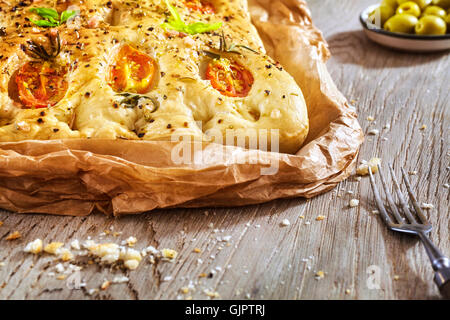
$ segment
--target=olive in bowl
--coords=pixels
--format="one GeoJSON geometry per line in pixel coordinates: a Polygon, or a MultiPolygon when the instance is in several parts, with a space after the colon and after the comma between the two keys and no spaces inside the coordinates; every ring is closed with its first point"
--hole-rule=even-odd
{"type": "Polygon", "coordinates": [[[426,15],[421,18],[420,19],[417,24],[416,23],[415,30],[416,34],[421,35],[445,35],[447,30],[447,25],[445,21],[441,18],[437,16],[430,15],[426,15]]]}

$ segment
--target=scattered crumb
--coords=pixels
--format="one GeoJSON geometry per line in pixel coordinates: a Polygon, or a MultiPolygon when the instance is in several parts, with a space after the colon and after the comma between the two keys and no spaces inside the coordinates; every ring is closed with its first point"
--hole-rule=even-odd
{"type": "Polygon", "coordinates": [[[201,253],[202,252],[201,249],[197,248],[196,247],[193,251],[196,253],[201,253]]]}
{"type": "Polygon", "coordinates": [[[346,295],[350,295],[351,294],[351,290],[350,289],[346,289],[345,292],[346,295]]]}
{"type": "Polygon", "coordinates": [[[301,219],[305,219],[305,217],[306,216],[302,215],[298,217],[301,219]]]}
{"type": "Polygon", "coordinates": [[[6,238],[6,240],[11,241],[11,240],[15,240],[21,238],[21,235],[19,231],[14,231],[14,232],[9,234],[6,238]]]}
{"type": "Polygon", "coordinates": [[[80,245],[79,240],[73,240],[70,244],[71,248],[75,250],[79,250],[81,249],[80,245]]]}
{"type": "Polygon", "coordinates": [[[180,289],[181,293],[186,294],[190,293],[189,292],[189,288],[188,287],[184,287],[180,289]]]}
{"type": "Polygon", "coordinates": [[[360,202],[358,199],[352,199],[351,201],[350,199],[349,205],[351,208],[358,207],[360,202]]]}
{"type": "Polygon", "coordinates": [[[69,249],[64,248],[60,250],[59,251],[59,255],[60,253],[61,260],[65,262],[70,261],[74,259],[74,256],[69,249]]]}
{"type": "Polygon", "coordinates": [[[2,221],[0,221],[0,227],[5,223],[2,221]]]}
{"type": "Polygon", "coordinates": [[[113,278],[112,283],[117,284],[119,284],[129,282],[129,278],[125,276],[117,276],[113,278]]]}
{"type": "Polygon", "coordinates": [[[375,136],[379,134],[379,130],[375,129],[373,129],[369,131],[368,134],[370,135],[374,135],[375,136]]]}
{"type": "Polygon", "coordinates": [[[60,275],[55,278],[58,280],[62,280],[66,279],[66,275],[60,275]]]}
{"type": "Polygon", "coordinates": [[[126,242],[129,247],[133,247],[137,242],[137,238],[132,236],[130,236],[126,241],[126,242]]]}
{"type": "Polygon", "coordinates": [[[419,130],[423,131],[427,129],[427,124],[426,126],[425,124],[421,126],[419,130]]]}
{"type": "Polygon", "coordinates": [[[391,126],[390,124],[386,124],[384,127],[384,129],[388,130],[392,127],[391,126]]]}
{"type": "Polygon", "coordinates": [[[376,119],[372,116],[368,116],[367,119],[367,121],[372,122],[376,119]]]}
{"type": "Polygon", "coordinates": [[[35,254],[38,254],[42,252],[43,244],[42,240],[40,239],[35,239],[35,240],[27,244],[24,249],[24,252],[35,254]]]}
{"type": "Polygon", "coordinates": [[[447,183],[443,185],[445,187],[443,188],[449,189],[450,187],[450,185],[447,183]]]}
{"type": "Polygon", "coordinates": [[[97,293],[99,292],[99,290],[94,288],[93,289],[89,289],[88,292],[89,295],[92,296],[97,293]]]}
{"type": "Polygon", "coordinates": [[[422,202],[421,208],[423,209],[427,209],[427,210],[429,209],[433,209],[434,207],[434,205],[433,204],[423,203],[422,202]]]}
{"type": "Polygon", "coordinates": [[[316,221],[322,221],[326,219],[326,217],[322,215],[319,215],[316,219],[316,221]]]}
{"type": "Polygon", "coordinates": [[[204,291],[205,295],[207,295],[209,297],[214,299],[215,298],[220,298],[220,294],[217,292],[205,289],[204,291]]]}
{"type": "Polygon", "coordinates": [[[396,281],[400,280],[400,276],[398,275],[394,275],[394,281],[396,281]]]}
{"type": "Polygon", "coordinates": [[[107,280],[103,282],[100,288],[102,289],[100,290],[107,290],[111,284],[111,282],[107,280]]]}
{"type": "Polygon", "coordinates": [[[174,261],[176,258],[178,254],[178,252],[172,249],[168,249],[166,248],[167,249],[162,249],[161,252],[163,259],[164,259],[168,261],[174,261]]]}
{"type": "Polygon", "coordinates": [[[372,173],[377,173],[378,171],[378,166],[381,165],[381,159],[379,158],[372,158],[372,159],[368,161],[369,162],[363,161],[362,163],[357,169],[357,174],[360,176],[364,176],[369,175],[369,166],[371,169],[372,173]]]}
{"type": "Polygon", "coordinates": [[[65,244],[61,242],[53,242],[48,244],[47,244],[44,249],[45,252],[54,255],[59,254],[60,250],[59,249],[65,244]]]}
{"type": "Polygon", "coordinates": [[[409,171],[408,174],[411,175],[417,175],[418,172],[416,171],[409,171]]]}
{"type": "Polygon", "coordinates": [[[56,271],[59,273],[63,273],[65,270],[64,266],[60,263],[58,263],[55,267],[56,271]]]}
{"type": "Polygon", "coordinates": [[[317,273],[316,271],[315,278],[316,280],[320,280],[324,278],[325,276],[325,275],[324,271],[318,271],[317,273]]]}
{"type": "Polygon", "coordinates": [[[284,219],[283,221],[282,219],[281,225],[282,227],[286,227],[290,225],[291,224],[289,220],[288,219],[284,219]]]}

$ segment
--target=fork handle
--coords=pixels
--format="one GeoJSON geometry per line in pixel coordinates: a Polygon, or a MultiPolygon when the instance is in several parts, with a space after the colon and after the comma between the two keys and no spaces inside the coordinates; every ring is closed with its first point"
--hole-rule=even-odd
{"type": "Polygon", "coordinates": [[[446,267],[448,268],[443,268],[439,270],[435,273],[435,277],[434,280],[437,285],[438,286],[443,297],[450,300],[450,268],[446,267]]]}
{"type": "Polygon", "coordinates": [[[444,256],[439,249],[435,246],[427,235],[423,232],[419,232],[419,236],[423,243],[427,253],[432,263],[434,271],[436,271],[434,280],[440,291],[443,297],[450,300],[450,259],[444,256]]]}

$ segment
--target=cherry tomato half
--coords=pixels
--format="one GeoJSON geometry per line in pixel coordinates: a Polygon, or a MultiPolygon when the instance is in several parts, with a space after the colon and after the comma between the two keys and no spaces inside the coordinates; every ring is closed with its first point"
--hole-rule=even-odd
{"type": "Polygon", "coordinates": [[[207,1],[201,0],[185,0],[185,4],[190,10],[203,12],[201,13],[206,14],[213,14],[215,13],[215,9],[213,4],[207,1]]]}
{"type": "Polygon", "coordinates": [[[65,68],[53,65],[49,62],[35,61],[31,61],[22,66],[17,73],[15,80],[17,85],[19,97],[25,108],[45,108],[57,104],[64,96],[67,90],[68,86],[65,76],[66,72],[65,68]]]}
{"type": "Polygon", "coordinates": [[[237,63],[224,58],[216,59],[211,61],[207,68],[206,74],[206,78],[211,81],[211,85],[225,96],[234,97],[246,97],[251,89],[254,82],[254,78],[249,70],[237,63]]]}
{"type": "Polygon", "coordinates": [[[141,94],[146,93],[149,91],[153,83],[157,68],[156,62],[148,55],[128,45],[123,45],[117,54],[113,63],[110,67],[109,74],[109,85],[117,92],[132,92],[141,94]]]}

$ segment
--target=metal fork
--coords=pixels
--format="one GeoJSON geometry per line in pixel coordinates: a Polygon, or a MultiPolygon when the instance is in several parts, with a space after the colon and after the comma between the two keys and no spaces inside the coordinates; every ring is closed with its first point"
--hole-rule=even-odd
{"type": "Polygon", "coordinates": [[[393,165],[389,164],[389,169],[393,182],[394,186],[404,217],[400,214],[400,210],[395,203],[392,195],[387,186],[385,178],[379,165],[378,169],[380,176],[382,185],[394,219],[389,215],[384,205],[377,187],[373,173],[369,165],[369,172],[371,184],[377,206],[384,221],[390,230],[398,232],[412,234],[418,236],[422,242],[431,261],[435,274],[434,280],[441,293],[446,299],[450,299],[450,260],[442,254],[440,250],[433,244],[428,236],[432,229],[432,227],[423,213],[417,201],[417,197],[412,190],[410,182],[403,168],[401,168],[403,179],[412,204],[416,214],[420,221],[414,216],[404,197],[392,166],[393,165]]]}

